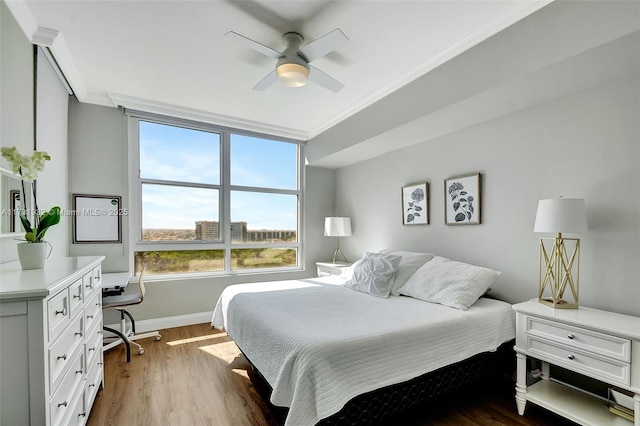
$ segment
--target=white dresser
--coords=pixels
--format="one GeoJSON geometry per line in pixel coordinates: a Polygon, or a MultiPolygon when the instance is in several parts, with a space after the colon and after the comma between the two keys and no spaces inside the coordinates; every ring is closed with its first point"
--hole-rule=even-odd
{"type": "Polygon", "coordinates": [[[12,262],[0,265],[0,425],[82,425],[86,423],[88,415],[98,390],[103,383],[101,280],[101,264],[104,256],[92,257],[76,257],[48,259],[45,269],[22,271],[18,262],[12,262]]]}
{"type": "Polygon", "coordinates": [[[583,425],[603,425],[640,426],[640,317],[625,315],[581,307],[577,309],[554,309],[533,300],[512,306],[516,312],[516,338],[517,370],[516,400],[520,416],[524,414],[527,401],[534,403],[583,425]],[[550,365],[555,365],[601,381],[610,385],[634,393],[635,419],[634,423],[608,411],[607,402],[556,381],[549,375],[550,365]],[[526,362],[527,356],[542,360],[542,380],[528,387],[526,381],[527,372],[526,362]]]}

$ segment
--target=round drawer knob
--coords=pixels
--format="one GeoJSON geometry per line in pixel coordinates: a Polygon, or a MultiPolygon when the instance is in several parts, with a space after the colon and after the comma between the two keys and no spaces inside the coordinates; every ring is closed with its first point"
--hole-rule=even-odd
{"type": "Polygon", "coordinates": [[[569,356],[568,354],[568,359],[573,360],[574,360],[575,356],[571,354],[569,356]]]}

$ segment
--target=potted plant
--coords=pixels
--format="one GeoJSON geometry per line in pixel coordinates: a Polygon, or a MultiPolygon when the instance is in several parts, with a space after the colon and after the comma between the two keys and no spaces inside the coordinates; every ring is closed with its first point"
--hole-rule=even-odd
{"type": "Polygon", "coordinates": [[[48,210],[40,211],[37,202],[35,182],[38,172],[43,170],[46,161],[52,160],[47,152],[34,150],[31,156],[20,155],[15,146],[1,148],[2,157],[8,161],[12,171],[20,176],[22,189],[21,200],[21,208],[19,212],[19,216],[25,231],[24,242],[18,244],[18,256],[23,269],[40,269],[44,267],[44,261],[51,253],[52,247],[44,238],[47,230],[60,222],[61,210],[58,205],[48,210]],[[25,183],[31,186],[34,204],[33,215],[33,226],[27,214],[25,183]],[[49,253],[45,253],[48,245],[49,253]]]}

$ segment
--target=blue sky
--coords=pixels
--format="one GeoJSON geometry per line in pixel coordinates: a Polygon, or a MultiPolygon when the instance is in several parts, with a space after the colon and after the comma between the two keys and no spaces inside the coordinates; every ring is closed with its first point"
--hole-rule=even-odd
{"type": "MultiPolygon", "coordinates": [[[[140,165],[141,177],[145,178],[216,184],[220,184],[220,138],[219,134],[140,121],[140,165]]],[[[231,185],[292,189],[296,188],[297,157],[295,144],[278,142],[240,135],[231,135],[231,185]]],[[[194,229],[196,220],[218,220],[218,191],[210,188],[186,188],[173,186],[144,184],[143,189],[143,228],[180,229],[194,229]]],[[[249,229],[296,229],[296,196],[237,191],[232,191],[231,196],[231,221],[246,221],[249,229]]]]}

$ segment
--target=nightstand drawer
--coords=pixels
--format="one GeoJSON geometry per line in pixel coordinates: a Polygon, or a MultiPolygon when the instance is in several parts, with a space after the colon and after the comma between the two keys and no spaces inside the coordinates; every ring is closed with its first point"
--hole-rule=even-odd
{"type": "Polygon", "coordinates": [[[317,276],[319,277],[336,275],[340,275],[348,269],[352,264],[342,263],[320,262],[316,262],[317,270],[317,276]]]}
{"type": "Polygon", "coordinates": [[[580,349],[600,355],[612,358],[629,363],[631,359],[631,340],[596,332],[555,322],[549,321],[535,317],[528,317],[526,325],[528,335],[539,337],[543,339],[548,339],[580,349]]]}
{"type": "Polygon", "coordinates": [[[627,385],[630,385],[630,364],[622,362],[585,351],[566,345],[558,344],[531,336],[527,336],[526,349],[528,353],[543,360],[551,362],[557,365],[585,375],[609,382],[627,385]]]}

